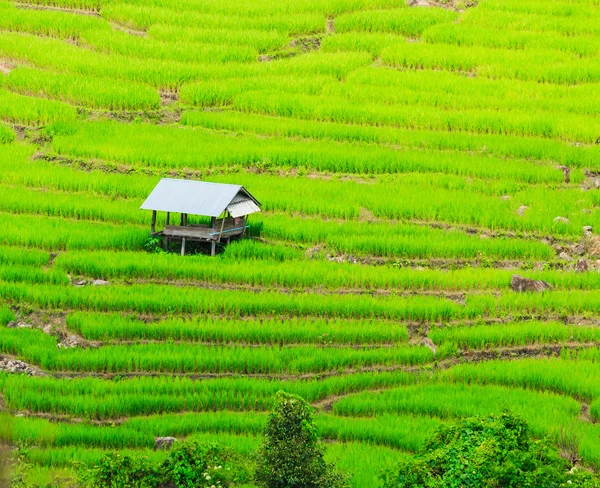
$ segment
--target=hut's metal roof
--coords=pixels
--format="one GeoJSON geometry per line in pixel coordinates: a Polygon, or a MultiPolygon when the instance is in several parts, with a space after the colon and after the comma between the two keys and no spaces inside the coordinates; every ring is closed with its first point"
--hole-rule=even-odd
{"type": "Polygon", "coordinates": [[[187,180],[162,178],[141,206],[141,209],[181,213],[217,217],[228,209],[232,216],[236,217],[260,211],[260,204],[249,192],[239,185],[226,184],[187,180]]]}

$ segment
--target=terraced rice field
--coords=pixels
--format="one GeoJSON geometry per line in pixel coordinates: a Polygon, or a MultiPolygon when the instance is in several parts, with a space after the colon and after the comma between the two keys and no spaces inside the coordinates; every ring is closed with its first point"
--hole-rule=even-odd
{"type": "Polygon", "coordinates": [[[600,171],[600,8],[596,0],[448,0],[413,7],[398,0],[28,0],[24,3],[0,0],[0,353],[3,370],[16,361],[27,373],[0,372],[0,437],[8,444],[28,445],[29,482],[67,484],[74,475],[73,461],[91,465],[110,449],[138,456],[165,456],[152,451],[156,435],[216,440],[246,454],[256,447],[276,390],[300,394],[317,408],[320,433],[329,441],[327,456],[352,473],[354,487],[376,487],[378,472],[411,455],[440,424],[456,418],[510,409],[528,420],[537,436],[550,435],[566,454],[600,470],[600,171]],[[166,176],[242,184],[263,203],[263,212],[250,220],[250,238],[220,249],[218,257],[147,252],[151,216],[138,208],[160,178],[166,176]],[[548,281],[553,289],[542,293],[516,293],[510,287],[512,274],[548,281]]]}

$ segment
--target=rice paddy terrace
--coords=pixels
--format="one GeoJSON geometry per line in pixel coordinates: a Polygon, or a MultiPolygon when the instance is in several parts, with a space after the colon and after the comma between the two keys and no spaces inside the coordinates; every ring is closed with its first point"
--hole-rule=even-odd
{"type": "Polygon", "coordinates": [[[572,460],[600,469],[600,217],[600,7],[597,0],[491,0],[406,4],[401,0],[38,0],[19,3],[0,0],[0,368],[0,434],[9,444],[28,444],[29,482],[67,484],[75,461],[91,465],[110,449],[159,459],[165,453],[152,451],[155,436],[217,440],[245,454],[256,447],[276,390],[298,393],[316,407],[319,431],[328,441],[327,456],[352,473],[354,487],[377,486],[377,472],[414,452],[437,426],[455,418],[510,409],[527,420],[537,436],[550,435],[572,460]],[[215,257],[147,251],[150,217],[138,207],[162,176],[241,184],[263,203],[263,212],[250,218],[250,239],[232,243],[215,257]],[[513,274],[550,283],[550,291],[519,293],[510,287],[513,274]]]}

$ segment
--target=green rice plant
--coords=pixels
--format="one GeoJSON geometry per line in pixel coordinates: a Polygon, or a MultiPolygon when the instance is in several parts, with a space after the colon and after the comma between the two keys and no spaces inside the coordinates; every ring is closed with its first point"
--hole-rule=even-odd
{"type": "Polygon", "coordinates": [[[472,384],[493,384],[532,389],[542,391],[550,391],[588,400],[600,398],[600,391],[598,380],[600,376],[600,369],[596,363],[580,360],[576,361],[554,358],[528,359],[524,358],[517,361],[508,361],[492,360],[476,364],[462,364],[449,369],[442,374],[444,380],[472,384]]]}
{"type": "MultiPolygon", "coordinates": [[[[36,146],[26,143],[16,143],[4,146],[0,154],[0,170],[2,174],[2,182],[7,185],[22,186],[29,188],[58,190],[68,193],[91,192],[98,195],[105,195],[114,199],[123,198],[145,198],[160,179],[159,177],[143,177],[135,178],[130,175],[115,173],[110,173],[97,169],[87,169],[75,163],[64,165],[39,158],[32,158],[36,150],[36,146]]],[[[49,134],[61,133],[60,128],[53,124],[44,129],[49,134]]]]}
{"type": "Polygon", "coordinates": [[[595,23],[589,21],[598,15],[591,6],[578,5],[576,10],[569,6],[557,4],[556,9],[566,9],[560,14],[553,14],[550,10],[542,8],[538,3],[536,9],[532,10],[532,2],[527,1],[520,8],[513,5],[509,8],[492,4],[488,6],[482,5],[483,8],[474,9],[466,14],[462,20],[467,25],[476,25],[487,28],[502,29],[510,28],[512,30],[555,33],[563,36],[592,35],[598,33],[599,29],[595,23]]]}
{"type": "Polygon", "coordinates": [[[270,314],[276,316],[308,316],[336,318],[384,318],[401,320],[438,321],[454,318],[472,318],[492,308],[495,304],[494,297],[486,295],[474,300],[472,305],[465,307],[444,298],[429,296],[419,296],[401,297],[393,295],[382,296],[317,294],[306,292],[289,294],[281,292],[266,291],[262,292],[202,289],[195,287],[179,287],[175,295],[171,286],[147,285],[114,285],[100,290],[96,287],[75,288],[47,285],[28,287],[22,284],[0,282],[0,290],[6,300],[25,301],[44,308],[63,309],[78,309],[100,311],[132,311],[140,313],[193,313],[247,316],[270,314]]]}
{"type": "Polygon", "coordinates": [[[466,327],[456,327],[434,328],[429,331],[428,335],[436,345],[452,343],[462,348],[471,348],[478,349],[511,346],[523,346],[531,344],[548,344],[565,343],[570,341],[577,342],[597,342],[600,337],[600,329],[593,327],[566,326],[557,322],[524,322],[522,323],[514,323],[491,326],[482,325],[466,327]]]}
{"type": "Polygon", "coordinates": [[[317,33],[324,29],[325,21],[324,15],[317,13],[302,13],[294,15],[269,15],[249,17],[242,16],[238,7],[226,15],[183,9],[179,7],[173,9],[149,5],[140,5],[120,3],[110,3],[102,7],[101,15],[105,19],[138,29],[145,30],[156,24],[167,24],[180,27],[193,27],[201,25],[205,28],[222,28],[234,30],[255,29],[270,31],[279,31],[289,35],[317,33]]]}
{"type": "Polygon", "coordinates": [[[318,373],[338,370],[366,368],[376,366],[425,364],[433,359],[433,354],[428,348],[400,345],[387,348],[319,348],[304,346],[281,348],[271,347],[209,346],[185,343],[147,344],[124,346],[104,346],[96,349],[59,351],[47,347],[52,343],[57,344],[53,338],[43,338],[37,344],[35,339],[40,337],[41,331],[5,329],[0,340],[0,351],[9,354],[15,354],[48,370],[67,371],[103,371],[109,373],[136,372],[158,372],[181,373],[297,374],[318,373]]]}
{"type": "Polygon", "coordinates": [[[322,121],[396,126],[419,130],[440,130],[532,136],[578,141],[589,144],[594,142],[594,136],[599,130],[591,117],[563,113],[558,121],[544,114],[515,109],[511,111],[502,112],[490,108],[480,109],[457,108],[452,110],[440,110],[435,107],[418,105],[418,112],[413,105],[403,103],[394,105],[377,103],[368,104],[345,100],[341,97],[324,97],[299,94],[274,94],[266,89],[241,93],[233,96],[233,108],[241,111],[322,121]]]}
{"type": "MultiPolygon", "coordinates": [[[[522,160],[506,161],[488,156],[484,157],[457,153],[442,154],[438,151],[423,150],[419,151],[397,149],[393,152],[381,150],[372,156],[378,160],[369,164],[368,173],[413,171],[426,172],[443,172],[448,174],[517,179],[526,183],[561,182],[564,175],[556,171],[555,167],[528,164],[522,160]]],[[[358,128],[331,123],[318,123],[279,117],[271,117],[233,112],[189,112],[182,114],[182,124],[205,127],[209,129],[224,129],[238,132],[242,131],[266,134],[271,136],[282,135],[289,137],[300,136],[318,139],[351,140],[362,141],[362,128],[358,128]],[[355,139],[352,132],[357,133],[355,139]]],[[[343,170],[362,173],[367,168],[361,168],[358,161],[353,168],[348,162],[343,170]]],[[[573,181],[582,181],[583,173],[573,172],[573,181]]],[[[393,137],[388,140],[384,137],[379,142],[394,142],[393,137]]],[[[322,164],[321,170],[329,169],[322,164]]],[[[364,127],[365,137],[368,128],[364,127]]]]}
{"type": "MultiPolygon", "coordinates": [[[[505,158],[505,163],[509,163],[506,158],[523,158],[546,161],[561,161],[568,165],[594,167],[597,156],[598,148],[594,146],[584,146],[574,147],[568,143],[546,139],[503,135],[455,133],[439,131],[418,131],[385,127],[363,126],[330,122],[306,121],[283,117],[276,117],[234,112],[190,112],[183,112],[182,123],[216,129],[256,132],[264,134],[281,134],[289,137],[298,136],[348,141],[395,144],[411,148],[435,150],[438,156],[445,150],[476,152],[505,158]]],[[[481,165],[481,171],[500,171],[500,166],[489,167],[481,165]]],[[[448,167],[443,170],[450,173],[453,167],[448,167]]],[[[516,174],[516,167],[511,173],[516,174]]]]}
{"type": "Polygon", "coordinates": [[[90,340],[136,340],[140,339],[157,340],[175,340],[226,343],[281,344],[287,343],[338,344],[369,344],[402,342],[408,339],[407,326],[377,321],[317,320],[294,319],[284,320],[267,319],[263,320],[177,319],[150,322],[142,321],[130,316],[74,313],[67,316],[67,324],[70,329],[79,333],[90,340]]]}
{"type": "Polygon", "coordinates": [[[14,320],[15,318],[14,313],[8,307],[3,305],[4,306],[0,306],[0,323],[1,325],[5,325],[14,320]]]}
{"type": "Polygon", "coordinates": [[[5,246],[0,246],[0,265],[22,265],[39,266],[48,265],[50,261],[50,254],[45,251],[32,248],[9,247],[5,246]]]}
{"type": "Polygon", "coordinates": [[[125,227],[107,223],[78,221],[62,218],[31,215],[16,215],[0,212],[0,224],[4,230],[0,238],[0,244],[15,246],[33,246],[51,250],[66,249],[142,249],[148,235],[148,230],[132,225],[125,227]]]}
{"type": "Polygon", "coordinates": [[[44,270],[28,266],[14,265],[14,264],[9,267],[4,267],[0,268],[0,280],[8,282],[27,282],[33,284],[43,284],[41,283],[60,285],[66,285],[70,283],[68,276],[64,273],[58,270],[44,270]]]}
{"type": "Polygon", "coordinates": [[[263,53],[273,51],[280,48],[289,42],[289,36],[282,32],[256,29],[230,30],[221,28],[207,29],[199,29],[195,27],[184,28],[166,24],[154,24],[147,30],[147,34],[152,38],[164,41],[177,41],[183,39],[188,42],[224,44],[231,45],[247,46],[259,53],[263,53]]]}
{"type": "Polygon", "coordinates": [[[183,377],[135,377],[117,380],[105,380],[94,378],[67,379],[37,378],[7,374],[0,376],[0,389],[5,397],[8,406],[12,411],[23,410],[38,413],[63,414],[92,419],[113,419],[128,416],[205,411],[267,411],[271,409],[275,393],[281,389],[298,394],[313,402],[319,402],[331,397],[369,389],[414,384],[419,380],[415,374],[397,372],[357,373],[345,377],[333,376],[324,379],[296,380],[276,380],[236,377],[195,380],[183,377]]]}
{"type": "Polygon", "coordinates": [[[220,63],[236,62],[241,63],[255,61],[259,52],[248,46],[223,44],[192,42],[188,39],[184,41],[179,39],[170,41],[166,41],[132,35],[119,31],[111,31],[98,29],[86,32],[82,36],[83,42],[98,52],[123,55],[129,58],[173,60],[186,63],[197,63],[201,62],[220,63]]]}
{"type": "Polygon", "coordinates": [[[600,45],[587,35],[569,36],[559,36],[551,32],[538,32],[515,30],[506,27],[501,30],[477,25],[467,25],[463,22],[459,24],[439,24],[427,29],[421,37],[428,43],[449,44],[463,46],[480,46],[509,49],[555,49],[562,52],[584,56],[594,56],[599,52],[600,45]]]}
{"type": "Polygon", "coordinates": [[[451,10],[437,9],[417,9],[405,8],[406,4],[400,6],[404,7],[388,10],[372,10],[356,12],[338,16],[335,20],[336,30],[340,32],[357,31],[400,34],[409,37],[418,37],[428,28],[437,24],[454,22],[458,17],[457,13],[451,10]]]}
{"type": "Polygon", "coordinates": [[[383,49],[392,45],[405,42],[405,37],[395,34],[390,33],[368,32],[354,32],[350,31],[324,37],[321,43],[321,50],[324,52],[342,52],[365,51],[375,58],[377,58],[383,49]]]}
{"type": "Polygon", "coordinates": [[[335,462],[338,467],[352,474],[351,482],[353,487],[359,488],[369,486],[376,486],[379,482],[379,475],[382,470],[389,469],[393,469],[401,459],[409,460],[410,456],[407,452],[400,451],[384,446],[379,446],[369,443],[355,442],[329,443],[326,448],[325,459],[329,462],[335,462]]]}
{"type": "MultiPolygon", "coordinates": [[[[74,120],[76,115],[75,109],[61,102],[30,97],[12,93],[6,90],[0,89],[0,119],[13,123],[19,123],[27,125],[41,125],[60,120],[74,120]]],[[[5,140],[9,137],[5,135],[5,140]]]]}
{"type": "Polygon", "coordinates": [[[595,465],[598,461],[598,456],[592,449],[598,445],[598,429],[594,426],[578,422],[581,406],[576,400],[550,393],[491,386],[430,384],[426,386],[409,387],[398,390],[389,390],[376,395],[363,393],[345,398],[334,404],[334,412],[350,415],[365,415],[388,416],[392,412],[401,412],[422,415],[431,415],[442,418],[465,417],[498,413],[508,408],[525,418],[537,436],[549,435],[558,442],[562,432],[568,431],[574,436],[577,450],[579,448],[589,456],[585,460],[595,465]]]}
{"type": "Polygon", "coordinates": [[[398,44],[383,50],[381,56],[384,64],[391,66],[418,69],[439,69],[475,73],[479,76],[490,78],[503,78],[543,82],[572,84],[599,81],[599,63],[573,54],[568,55],[548,48],[522,51],[513,51],[475,46],[467,47],[445,45],[442,50],[437,44],[415,43],[398,44]],[[545,65],[534,64],[535,59],[545,58],[545,65]]]}
{"type": "Polygon", "coordinates": [[[54,73],[30,68],[16,68],[4,80],[4,86],[12,91],[32,95],[59,99],[65,102],[93,108],[103,108],[111,110],[155,109],[159,107],[160,99],[158,92],[149,86],[138,83],[131,83],[125,84],[105,78],[97,78],[92,76],[54,73]]]}
{"type": "MultiPolygon", "coordinates": [[[[140,279],[198,281],[268,287],[311,288],[318,287],[334,291],[377,290],[435,291],[508,290],[514,270],[510,270],[467,267],[447,270],[402,268],[394,264],[377,266],[322,260],[313,255],[311,259],[305,259],[299,250],[290,246],[265,244],[249,239],[230,244],[218,259],[197,255],[183,258],[173,255],[150,255],[144,252],[110,252],[92,251],[63,253],[54,260],[54,266],[71,274],[107,279],[140,279]]],[[[600,276],[595,273],[577,273],[570,271],[519,271],[527,278],[546,281],[557,289],[570,289],[593,290],[600,287],[600,276]]],[[[414,240],[426,239],[437,234],[415,233],[414,240]]],[[[324,236],[314,236],[311,243],[323,242],[324,236]]],[[[14,258],[6,258],[20,263],[20,250],[14,258]]],[[[0,247],[0,263],[4,259],[0,247]]],[[[302,239],[309,238],[307,231],[302,239]]]]}
{"type": "Polygon", "coordinates": [[[91,193],[79,193],[55,191],[50,199],[44,189],[21,188],[13,186],[0,185],[1,192],[0,201],[0,210],[14,214],[26,213],[68,217],[84,220],[94,220],[126,224],[143,224],[147,222],[147,216],[138,210],[138,201],[129,201],[120,199],[102,198],[91,193]]]}
{"type": "MultiPolygon", "coordinates": [[[[85,32],[92,29],[108,29],[108,25],[100,19],[93,16],[83,15],[71,15],[56,11],[18,8],[10,2],[1,2],[0,7],[0,28],[4,31],[24,32],[44,36],[50,36],[65,39],[77,39],[85,32]]],[[[90,8],[82,5],[75,7],[73,1],[70,8],[90,8]]]]}
{"type": "Polygon", "coordinates": [[[15,134],[13,130],[9,127],[7,125],[1,124],[0,125],[0,144],[7,144],[13,142],[15,138],[15,134]]]}
{"type": "Polygon", "coordinates": [[[51,6],[61,8],[68,8],[82,10],[99,10],[104,2],[101,0],[28,0],[28,4],[43,6],[51,6]]]}
{"type": "Polygon", "coordinates": [[[352,418],[333,415],[322,415],[317,418],[318,429],[322,435],[329,439],[336,439],[343,442],[356,441],[370,443],[413,452],[418,450],[426,440],[442,423],[439,419],[425,416],[396,413],[389,415],[383,415],[376,418],[352,418]]]}
{"type": "MultiPolygon", "coordinates": [[[[210,260],[208,256],[196,255],[182,259],[174,255],[154,255],[143,252],[136,253],[94,252],[71,252],[60,255],[55,261],[55,266],[71,274],[106,279],[122,278],[130,279],[176,280],[272,287],[311,288],[319,287],[335,291],[342,287],[348,291],[385,289],[404,290],[483,290],[508,288],[513,273],[509,271],[466,268],[446,271],[430,270],[416,270],[391,266],[373,266],[317,260],[269,262],[256,262],[269,259],[269,246],[258,247],[242,245],[243,252],[254,253],[241,257],[237,252],[237,244],[227,247],[221,258],[210,260]]],[[[545,279],[558,288],[592,289],[598,286],[600,279],[595,275],[583,276],[572,273],[546,272],[547,273],[525,273],[535,279],[545,279]]]]}

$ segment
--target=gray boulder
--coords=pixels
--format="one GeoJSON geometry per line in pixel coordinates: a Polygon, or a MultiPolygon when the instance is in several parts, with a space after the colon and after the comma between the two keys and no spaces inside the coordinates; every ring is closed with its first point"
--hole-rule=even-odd
{"type": "Polygon", "coordinates": [[[513,291],[518,292],[541,292],[552,289],[552,286],[548,283],[544,281],[540,280],[533,280],[516,274],[511,277],[511,287],[513,291]]]}

